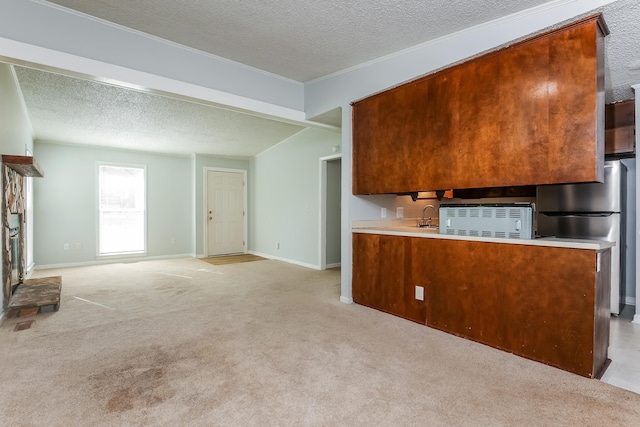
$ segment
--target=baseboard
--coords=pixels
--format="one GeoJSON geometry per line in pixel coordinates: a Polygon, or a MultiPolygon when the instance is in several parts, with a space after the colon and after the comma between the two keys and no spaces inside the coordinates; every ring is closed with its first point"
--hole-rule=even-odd
{"type": "Polygon", "coordinates": [[[308,268],[316,270],[320,270],[319,266],[294,260],[289,259],[259,252],[255,251],[248,251],[248,253],[265,258],[275,260],[297,265],[308,268]]]}
{"type": "Polygon", "coordinates": [[[633,323],[635,323],[640,324],[640,314],[635,314],[633,319],[632,322],[633,323]]]}
{"type": "Polygon", "coordinates": [[[626,297],[625,300],[625,304],[627,305],[631,305],[635,306],[636,304],[636,298],[634,297],[626,297]]]}
{"type": "Polygon", "coordinates": [[[348,297],[340,296],[340,300],[342,303],[349,304],[353,304],[353,302],[354,302],[352,297],[348,297]]]}
{"type": "Polygon", "coordinates": [[[35,265],[36,264],[32,263],[28,266],[27,265],[27,269],[25,277],[26,279],[30,278],[32,274],[35,269],[35,265]]]}
{"type": "Polygon", "coordinates": [[[328,269],[341,267],[341,262],[337,262],[339,263],[327,264],[326,267],[328,269]]]}
{"type": "Polygon", "coordinates": [[[153,256],[143,256],[123,257],[104,259],[92,261],[72,263],[51,264],[43,265],[35,265],[33,269],[39,270],[63,268],[89,266],[106,264],[125,263],[131,263],[144,261],[162,260],[184,258],[192,258],[194,254],[174,254],[176,255],[153,256]]]}

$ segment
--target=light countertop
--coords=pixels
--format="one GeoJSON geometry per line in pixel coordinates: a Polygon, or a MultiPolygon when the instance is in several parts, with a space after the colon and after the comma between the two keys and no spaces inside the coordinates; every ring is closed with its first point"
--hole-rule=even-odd
{"type": "Polygon", "coordinates": [[[446,240],[462,240],[537,246],[558,247],[578,249],[603,250],[615,246],[615,243],[603,240],[571,239],[551,237],[545,237],[533,239],[518,239],[464,236],[440,234],[437,228],[417,228],[415,219],[405,219],[401,220],[384,220],[362,221],[353,221],[352,226],[352,232],[356,233],[389,235],[398,236],[428,238],[434,238],[446,240]]]}

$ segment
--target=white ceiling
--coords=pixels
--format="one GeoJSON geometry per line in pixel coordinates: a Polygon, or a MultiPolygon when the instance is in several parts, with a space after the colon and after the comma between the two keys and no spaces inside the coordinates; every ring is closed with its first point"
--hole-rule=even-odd
{"type": "Polygon", "coordinates": [[[246,1],[230,0],[205,1],[181,0],[124,1],[118,0],[87,1],[83,0],[52,0],[56,4],[206,52],[303,82],[327,75],[460,30],[545,3],[550,0],[404,0],[400,3],[396,0],[325,0],[321,1],[275,0],[246,1]]]}
{"type": "Polygon", "coordinates": [[[605,56],[606,102],[608,103],[635,98],[631,85],[640,83],[640,0],[619,0],[602,9],[603,15],[611,33],[605,39],[605,56]]]}
{"type": "MultiPolygon", "coordinates": [[[[402,2],[395,0],[328,0],[312,2],[289,0],[240,1],[234,0],[139,0],[135,1],[37,0],[42,3],[52,3],[126,27],[302,82],[306,82],[512,13],[545,4],[549,0],[406,0],[402,2]]],[[[164,152],[209,154],[233,156],[252,156],[299,131],[302,127],[162,96],[16,67],[25,102],[38,140],[89,143],[164,152]]],[[[640,2],[636,0],[619,0],[601,9],[612,34],[605,40],[607,102],[634,98],[630,85],[640,82],[640,2]]],[[[339,125],[340,111],[334,110],[318,120],[339,125]]]]}
{"type": "Polygon", "coordinates": [[[189,154],[194,153],[233,157],[251,157],[304,129],[304,126],[291,124],[154,94],[22,67],[14,66],[36,137],[38,141],[61,142],[176,154],[189,154]]]}

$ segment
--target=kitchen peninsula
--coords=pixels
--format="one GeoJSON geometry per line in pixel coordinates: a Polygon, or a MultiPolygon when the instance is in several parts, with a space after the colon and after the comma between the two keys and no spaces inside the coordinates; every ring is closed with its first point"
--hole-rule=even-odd
{"type": "MultiPolygon", "coordinates": [[[[604,173],[604,40],[609,31],[600,14],[570,24],[362,99],[353,103],[353,194],[364,196],[376,194],[416,194],[422,191],[452,189],[524,188],[539,185],[603,181],[604,173]]],[[[504,239],[440,234],[434,229],[426,230],[401,222],[352,222],[352,293],[354,301],[428,326],[587,377],[597,377],[606,365],[609,340],[609,319],[611,243],[595,241],[558,239],[504,239]]]]}
{"type": "Polygon", "coordinates": [[[525,240],[443,235],[432,229],[419,229],[409,222],[357,221],[353,223],[353,294],[354,302],[409,319],[428,326],[587,377],[596,377],[606,364],[609,339],[610,242],[551,238],[525,240]],[[423,300],[415,298],[423,293],[423,300]]]}

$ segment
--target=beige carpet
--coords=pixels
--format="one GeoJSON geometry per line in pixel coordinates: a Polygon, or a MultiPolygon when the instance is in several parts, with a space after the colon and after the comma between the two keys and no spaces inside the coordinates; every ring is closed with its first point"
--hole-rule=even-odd
{"type": "Polygon", "coordinates": [[[193,258],[42,271],[38,275],[63,275],[61,311],[37,315],[30,329],[14,332],[15,323],[26,319],[6,319],[0,327],[0,424],[24,426],[183,426],[288,426],[633,426],[640,421],[640,395],[555,369],[357,305],[339,303],[339,272],[319,272],[275,261],[214,266],[193,258]]]}
{"type": "Polygon", "coordinates": [[[237,255],[219,256],[203,258],[201,260],[214,265],[222,265],[240,263],[256,261],[265,260],[265,258],[256,255],[250,254],[241,254],[237,255]]]}

